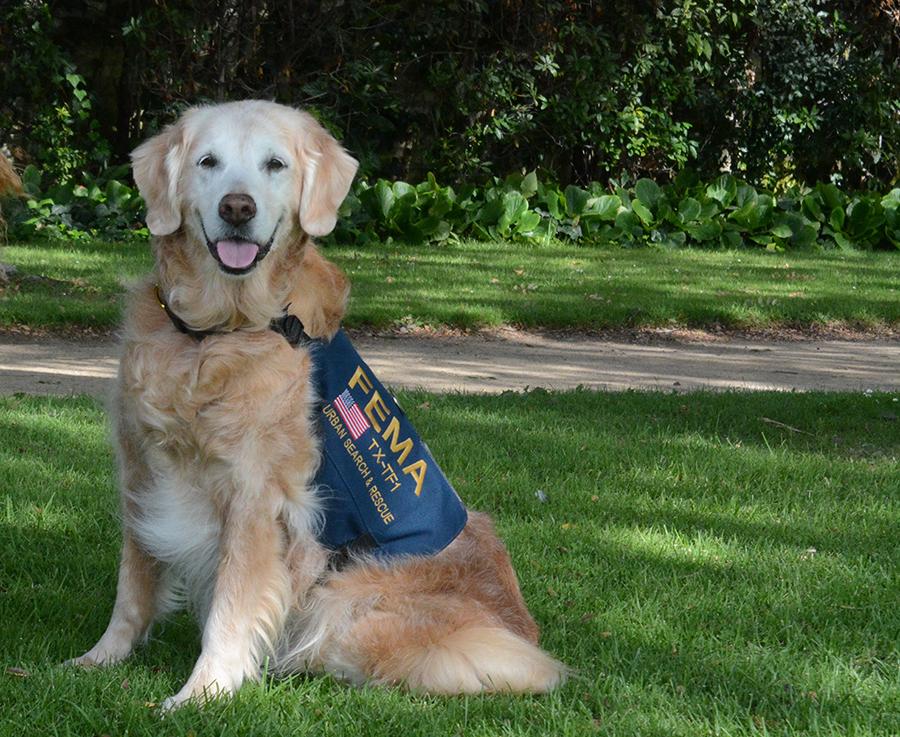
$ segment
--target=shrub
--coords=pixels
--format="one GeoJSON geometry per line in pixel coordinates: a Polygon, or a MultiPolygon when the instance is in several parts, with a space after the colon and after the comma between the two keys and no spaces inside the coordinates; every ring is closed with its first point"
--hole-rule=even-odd
{"type": "MultiPolygon", "coordinates": [[[[488,181],[485,186],[442,187],[432,173],[417,186],[403,181],[358,180],[342,205],[336,232],[329,239],[363,245],[395,240],[414,243],[435,242],[464,237],[486,240],[510,240],[537,243],[559,238],[588,244],[613,243],[632,246],[794,249],[798,248],[900,248],[900,187],[882,195],[872,192],[847,194],[831,183],[794,188],[780,195],[752,186],[727,174],[705,182],[685,171],[664,187],[645,177],[631,184],[613,181],[607,187],[595,182],[584,189],[576,185],[559,186],[542,180],[533,172],[488,181]]],[[[27,199],[7,211],[13,238],[27,239],[39,236],[77,238],[100,236],[108,240],[146,236],[142,202],[136,190],[115,178],[126,173],[125,167],[105,172],[103,177],[42,187],[42,177],[35,167],[27,167],[22,177],[27,199]]]]}
{"type": "Polygon", "coordinates": [[[22,182],[26,197],[23,201],[16,201],[7,212],[11,225],[11,237],[26,240],[36,237],[79,239],[101,237],[112,240],[135,237],[145,237],[149,234],[143,223],[144,204],[137,190],[119,180],[129,173],[125,166],[105,171],[101,177],[84,176],[77,184],[71,179],[64,183],[43,187],[44,179],[35,166],[28,166],[22,174],[22,182]]]}
{"type": "Polygon", "coordinates": [[[551,0],[539,3],[456,0],[442,3],[394,2],[287,3],[264,0],[250,2],[74,3],[51,14],[49,2],[34,0],[0,8],[0,37],[17,40],[0,51],[4,80],[0,95],[0,140],[19,144],[47,174],[63,181],[83,168],[98,174],[112,147],[112,161],[123,161],[130,147],[157,129],[187,103],[258,96],[315,109],[361,159],[366,175],[421,181],[432,170],[444,181],[481,181],[492,175],[538,168],[551,180],[586,184],[624,175],[665,181],[687,166],[712,179],[724,168],[754,184],[781,191],[804,181],[830,181],[852,189],[883,189],[896,183],[900,153],[900,22],[891,4],[841,0],[662,0],[646,4],[610,0],[551,0]]]}
{"type": "Polygon", "coordinates": [[[849,195],[830,183],[792,189],[779,196],[726,174],[706,183],[687,171],[663,187],[645,177],[628,186],[613,181],[607,188],[595,182],[585,189],[571,184],[564,188],[539,181],[535,172],[491,181],[486,187],[441,187],[432,174],[417,187],[404,182],[361,181],[343,204],[335,239],[363,243],[393,238],[411,242],[437,241],[464,236],[487,240],[506,239],[539,242],[554,238],[593,243],[648,244],[672,248],[687,246],[726,248],[760,247],[775,250],[794,248],[900,248],[900,187],[883,195],[866,192],[849,195]]]}

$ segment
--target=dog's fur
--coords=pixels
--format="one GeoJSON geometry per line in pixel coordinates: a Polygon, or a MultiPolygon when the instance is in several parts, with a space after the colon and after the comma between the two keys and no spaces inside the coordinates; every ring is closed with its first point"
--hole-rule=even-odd
{"type": "Polygon", "coordinates": [[[0,196],[22,194],[22,183],[18,175],[4,155],[0,152],[0,196]]]}
{"type": "Polygon", "coordinates": [[[237,689],[245,679],[258,677],[264,658],[275,672],[324,671],[356,683],[401,684],[411,689],[444,694],[488,691],[545,692],[561,682],[566,669],[537,647],[538,630],[523,601],[509,558],[486,516],[472,512],[464,532],[441,554],[379,562],[362,556],[336,571],[316,537],[320,505],[312,482],[321,457],[311,417],[315,400],[310,380],[310,355],[266,327],[287,305],[313,337],[331,337],[339,327],[350,288],[342,272],[321,255],[308,236],[330,233],[356,170],[356,163],[310,115],[272,103],[250,101],[193,109],[133,152],[134,177],[147,204],[157,271],[132,291],[123,332],[123,350],[113,413],[119,463],[124,537],[116,600],[110,624],[96,645],[74,662],[85,665],[114,663],[126,658],[157,617],[187,602],[202,625],[202,652],[185,686],[163,704],[165,708],[237,689]],[[246,273],[232,275],[218,256],[221,241],[271,243],[271,250],[246,273]],[[257,205],[253,219],[235,226],[216,210],[224,195],[250,195],[257,205]],[[173,311],[194,329],[222,331],[200,342],[176,330],[157,299],[157,286],[173,311]]]}
{"type": "MultiPolygon", "coordinates": [[[[23,191],[21,180],[11,164],[0,151],[0,198],[7,196],[21,195],[23,191]]],[[[0,243],[4,242],[6,229],[1,207],[0,207],[0,243]]],[[[5,281],[7,273],[5,269],[0,268],[0,282],[5,281]]]]}

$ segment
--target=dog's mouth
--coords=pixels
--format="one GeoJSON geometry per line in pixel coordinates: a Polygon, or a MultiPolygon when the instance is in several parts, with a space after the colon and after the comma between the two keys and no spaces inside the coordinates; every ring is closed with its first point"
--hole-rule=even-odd
{"type": "Polygon", "coordinates": [[[278,220],[269,239],[263,244],[250,240],[236,237],[212,241],[207,234],[202,218],[198,214],[201,226],[208,250],[224,272],[234,275],[241,275],[249,273],[264,259],[270,250],[282,219],[278,220]]]}
{"type": "Polygon", "coordinates": [[[236,270],[245,269],[254,263],[259,255],[260,248],[258,244],[250,241],[223,240],[214,243],[215,254],[222,265],[229,269],[236,270]]]}

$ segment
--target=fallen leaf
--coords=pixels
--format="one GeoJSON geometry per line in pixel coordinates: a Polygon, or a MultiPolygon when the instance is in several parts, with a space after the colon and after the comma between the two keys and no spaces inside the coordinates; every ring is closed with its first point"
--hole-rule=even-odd
{"type": "Polygon", "coordinates": [[[808,435],[812,435],[812,433],[807,432],[798,428],[791,426],[776,420],[771,419],[767,417],[760,417],[759,420],[768,424],[788,430],[792,432],[808,435]]]}

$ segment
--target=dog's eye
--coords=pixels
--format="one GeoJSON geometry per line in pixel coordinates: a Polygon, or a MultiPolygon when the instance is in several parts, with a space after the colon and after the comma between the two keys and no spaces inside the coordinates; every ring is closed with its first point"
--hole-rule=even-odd
{"type": "Polygon", "coordinates": [[[266,162],[266,167],[267,171],[272,172],[277,172],[287,167],[286,166],[285,162],[280,159],[273,157],[266,162]]]}
{"type": "Polygon", "coordinates": [[[219,161],[214,155],[210,154],[206,154],[199,159],[197,163],[200,167],[208,169],[214,168],[218,165],[219,161]]]}

